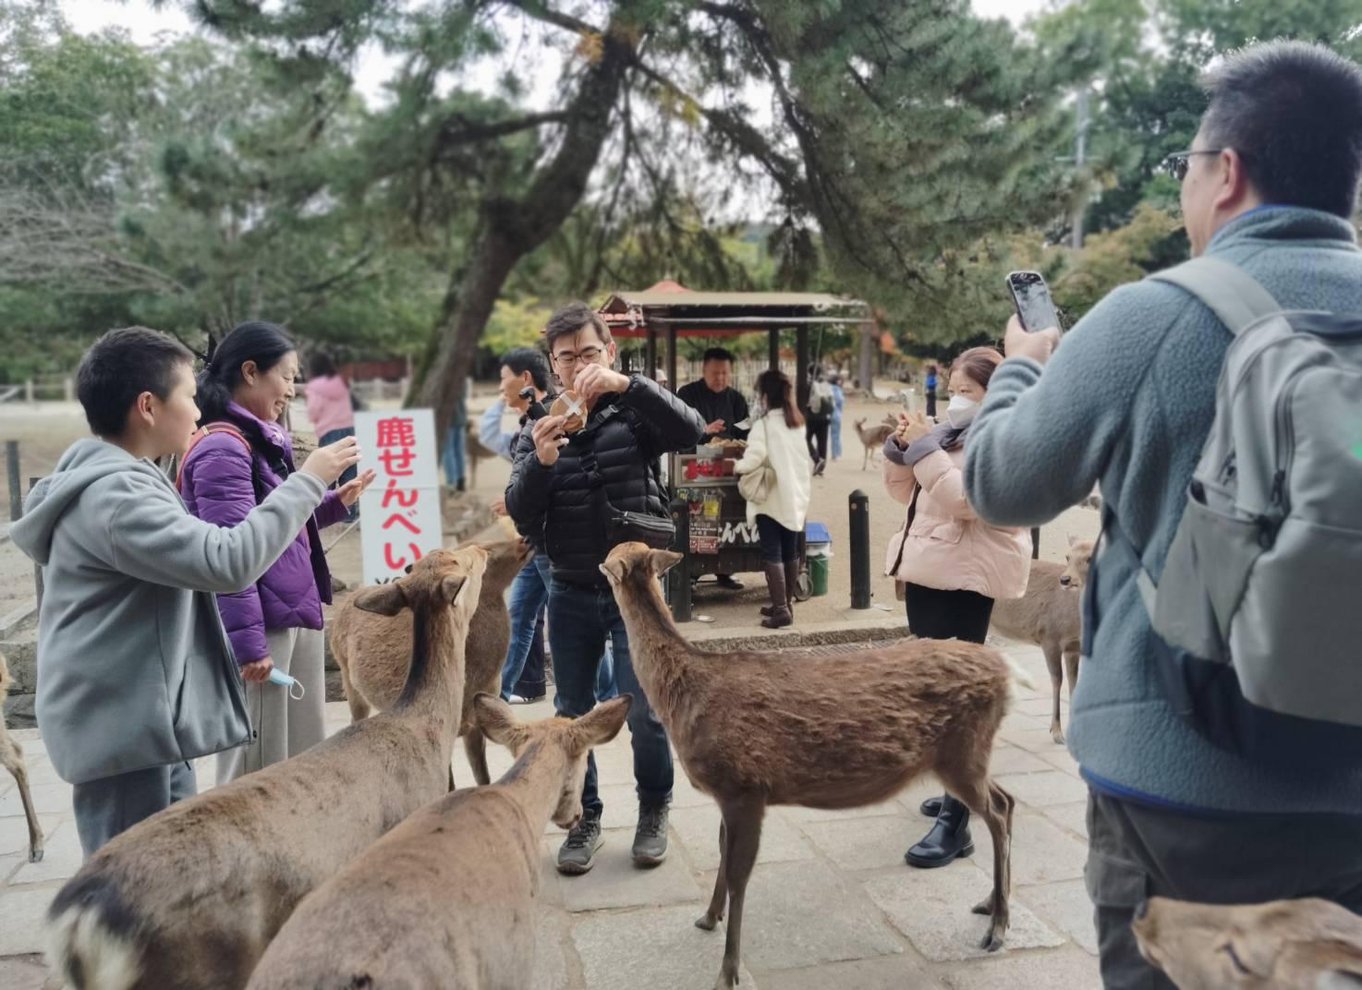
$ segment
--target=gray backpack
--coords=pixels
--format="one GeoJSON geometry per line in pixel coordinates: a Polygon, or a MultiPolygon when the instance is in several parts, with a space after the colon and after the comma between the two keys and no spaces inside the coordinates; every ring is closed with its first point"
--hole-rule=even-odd
{"type": "MultiPolygon", "coordinates": [[[[1150,277],[1181,287],[1205,303],[1234,335],[1218,385],[1215,419],[1188,491],[1185,508],[1158,584],[1141,568],[1139,585],[1161,645],[1159,668],[1174,708],[1211,741],[1254,761],[1300,767],[1300,760],[1357,766],[1362,760],[1362,318],[1322,312],[1285,312],[1247,272],[1218,258],[1200,258],[1150,277]]],[[[1109,536],[1121,537],[1113,516],[1107,514],[1109,536]]]]}

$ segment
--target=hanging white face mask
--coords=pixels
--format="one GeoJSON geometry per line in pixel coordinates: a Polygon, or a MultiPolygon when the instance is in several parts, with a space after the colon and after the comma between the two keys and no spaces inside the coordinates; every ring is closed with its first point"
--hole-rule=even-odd
{"type": "Polygon", "coordinates": [[[951,398],[947,408],[946,418],[951,427],[958,429],[962,429],[969,425],[977,413],[979,406],[977,402],[960,395],[956,395],[951,398]]]}

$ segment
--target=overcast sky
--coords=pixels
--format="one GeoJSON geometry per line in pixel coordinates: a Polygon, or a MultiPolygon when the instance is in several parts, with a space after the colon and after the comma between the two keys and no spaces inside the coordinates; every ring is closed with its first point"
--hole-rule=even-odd
{"type": "MultiPolygon", "coordinates": [[[[136,42],[145,43],[153,41],[162,33],[185,33],[196,30],[180,5],[172,0],[156,11],[148,0],[59,0],[61,7],[71,24],[79,30],[91,32],[113,26],[125,28],[136,42]]],[[[378,50],[361,56],[356,73],[357,86],[369,97],[377,96],[393,65],[378,50]]],[[[972,0],[976,12],[985,17],[1006,17],[1017,23],[1043,6],[1044,0],[972,0]]],[[[551,84],[551,73],[528,71],[523,75],[551,84]]],[[[527,59],[533,60],[535,56],[526,52],[527,59]]],[[[493,74],[489,71],[489,84],[493,74]]]]}

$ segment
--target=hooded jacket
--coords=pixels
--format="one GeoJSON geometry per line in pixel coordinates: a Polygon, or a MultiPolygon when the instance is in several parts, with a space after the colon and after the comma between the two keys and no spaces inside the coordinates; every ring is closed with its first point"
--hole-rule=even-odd
{"type": "Polygon", "coordinates": [[[166,475],[151,462],[99,439],[78,440],[27,498],[24,516],[9,530],[16,545],[43,567],[44,591],[39,617],[37,720],[55,770],[71,784],[196,758],[244,744],[250,733],[242,686],[212,594],[236,592],[253,583],[291,542],[324,497],[325,485],[311,474],[295,473],[237,527],[224,529],[192,517],[166,475]]]}

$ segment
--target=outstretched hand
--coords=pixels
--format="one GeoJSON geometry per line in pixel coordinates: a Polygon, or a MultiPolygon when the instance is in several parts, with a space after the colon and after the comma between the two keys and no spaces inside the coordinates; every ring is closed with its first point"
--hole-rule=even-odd
{"type": "Polygon", "coordinates": [[[353,507],[359,500],[363,493],[372,483],[376,478],[376,471],[369,469],[363,474],[340,487],[337,493],[342,504],[348,508],[353,507]]]}

